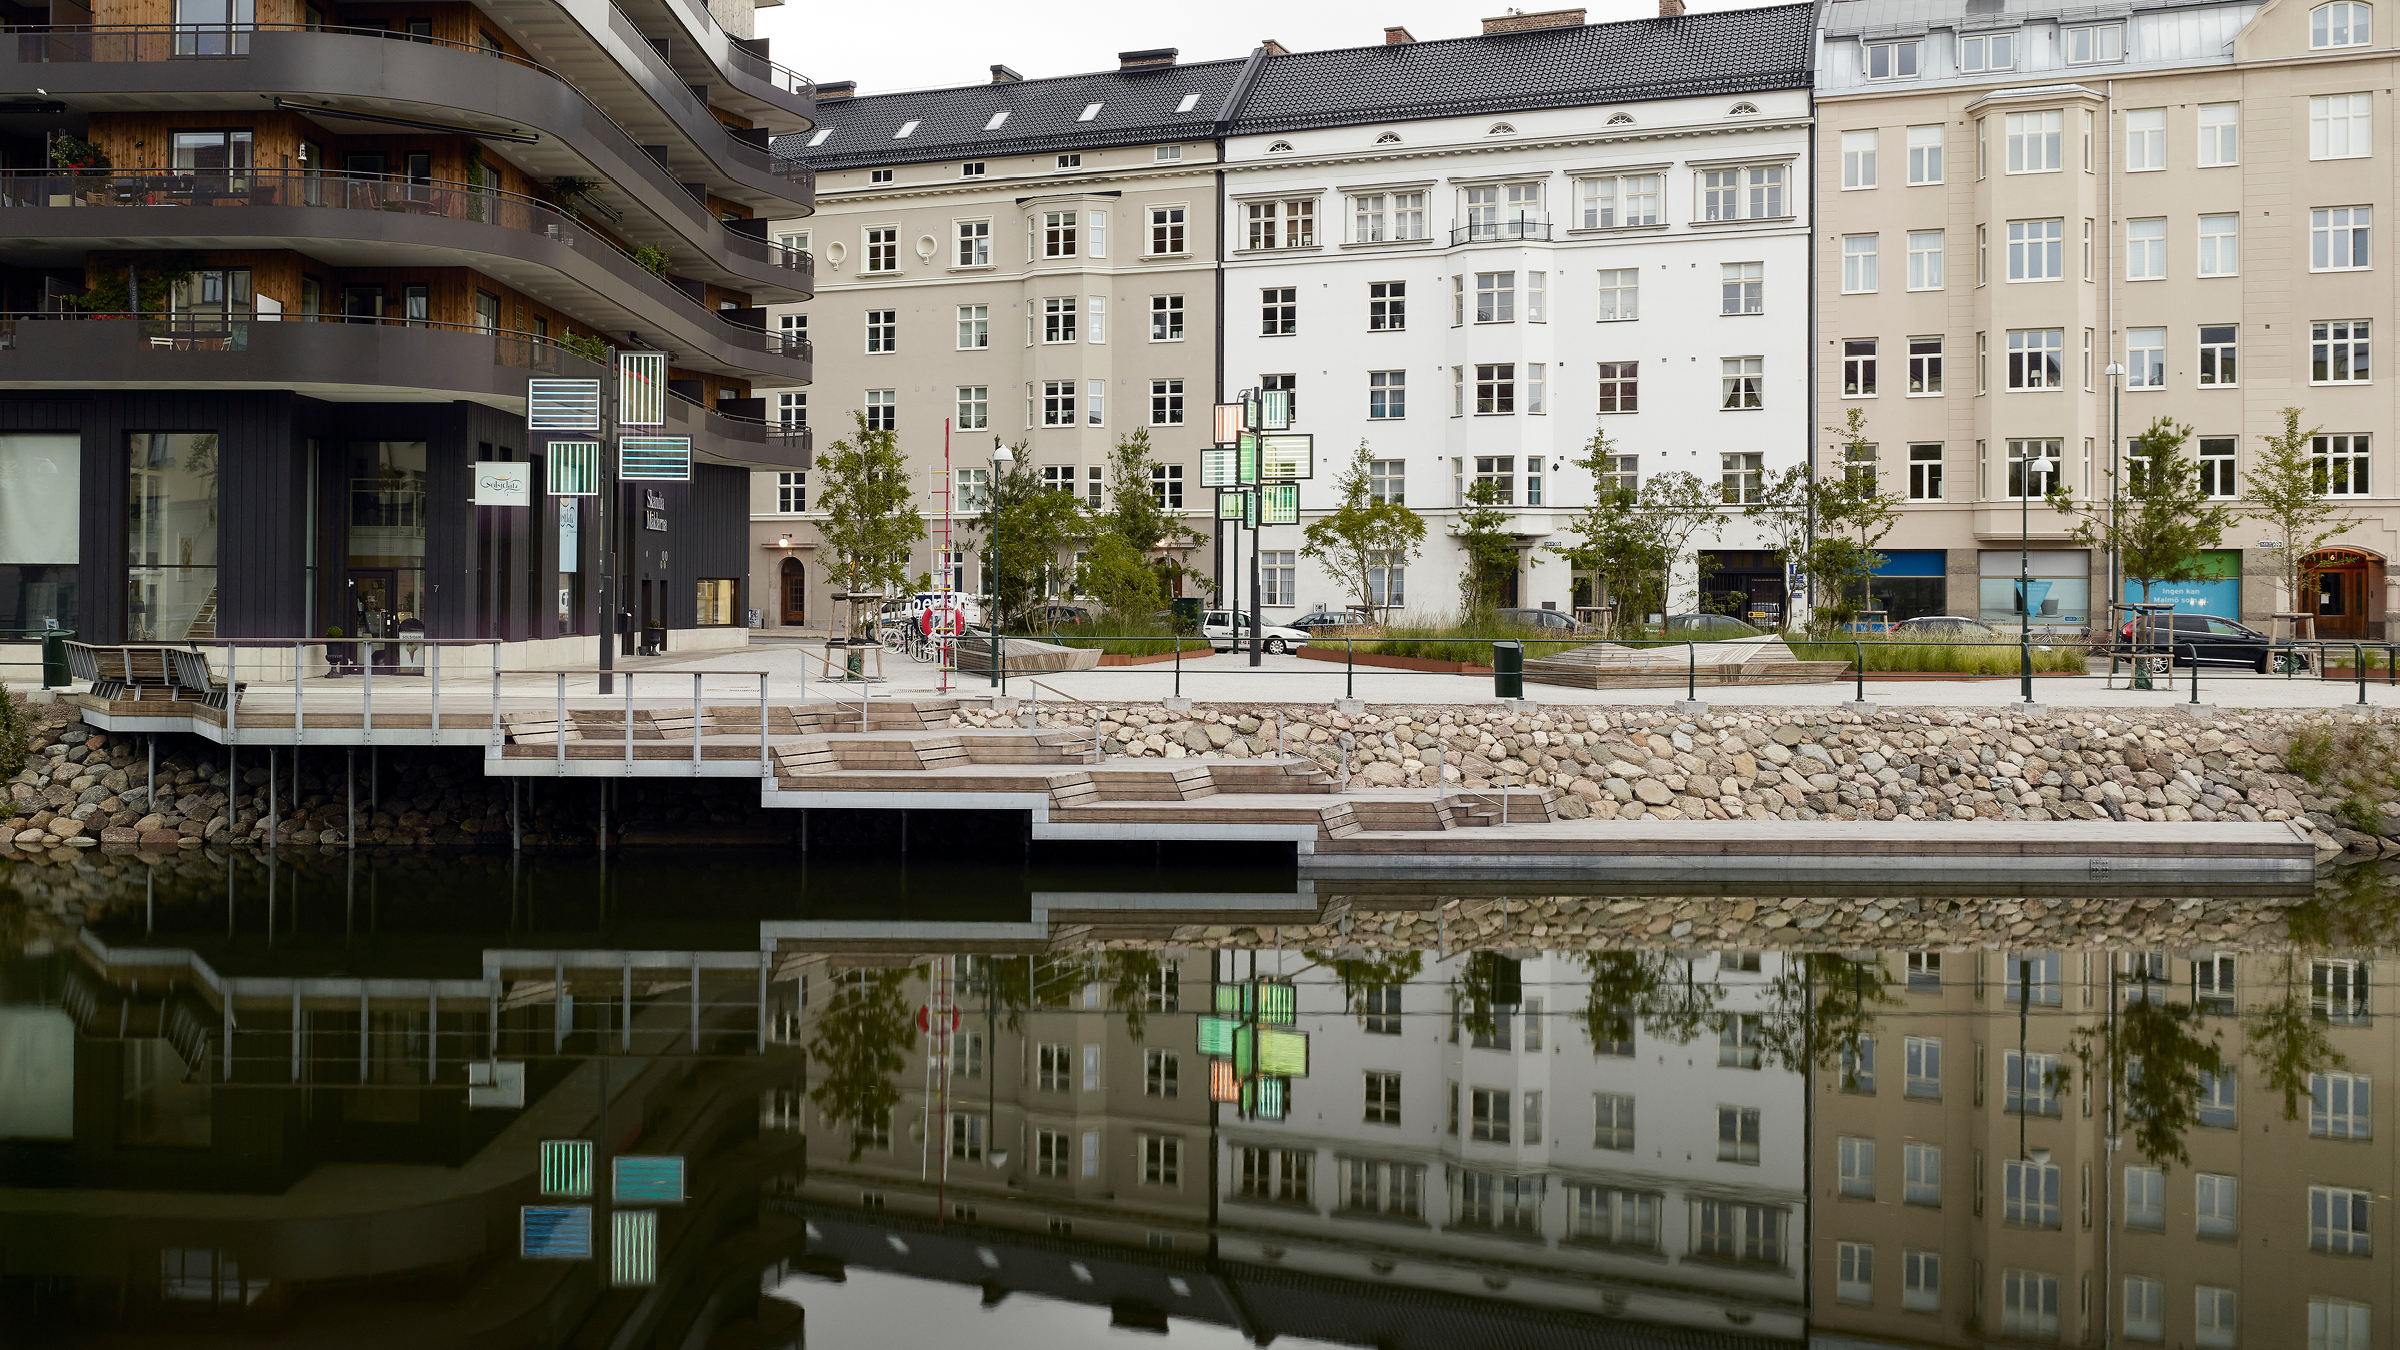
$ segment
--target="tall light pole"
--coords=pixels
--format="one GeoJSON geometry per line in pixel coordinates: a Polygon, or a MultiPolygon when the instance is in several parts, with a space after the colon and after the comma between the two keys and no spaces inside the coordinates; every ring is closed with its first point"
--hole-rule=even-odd
{"type": "Polygon", "coordinates": [[[2021,692],[2023,703],[2034,703],[2030,635],[2029,509],[2034,477],[2032,454],[2039,446],[2035,440],[2018,441],[2020,449],[2018,458],[2021,529],[2020,576],[2017,596],[2021,631],[2021,692]]]}
{"type": "Polygon", "coordinates": [[[2121,557],[2117,542],[2121,484],[2120,473],[2120,458],[2123,442],[2121,434],[2121,388],[2126,369],[2123,364],[2112,361],[2103,370],[2109,382],[2110,510],[2109,586],[2106,603],[2110,614],[2122,598],[2121,557]]]}
{"type": "Polygon", "coordinates": [[[995,436],[991,458],[992,478],[986,489],[986,510],[991,516],[987,545],[989,549],[986,580],[991,599],[991,612],[986,616],[992,633],[993,646],[989,683],[1000,686],[1003,645],[1000,616],[1001,608],[997,496],[1002,476],[1013,466],[1014,456],[1000,438],[995,436]]]}

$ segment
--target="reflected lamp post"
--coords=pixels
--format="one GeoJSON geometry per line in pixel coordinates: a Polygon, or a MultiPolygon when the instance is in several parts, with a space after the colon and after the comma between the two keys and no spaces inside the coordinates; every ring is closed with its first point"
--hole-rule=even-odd
{"type": "Polygon", "coordinates": [[[994,686],[1000,685],[1002,650],[1000,610],[1001,612],[998,524],[996,496],[1002,476],[1014,465],[1014,455],[999,437],[995,436],[991,459],[992,481],[987,484],[985,510],[993,518],[988,534],[987,588],[991,599],[991,612],[987,617],[993,636],[993,651],[989,682],[994,686]]]}

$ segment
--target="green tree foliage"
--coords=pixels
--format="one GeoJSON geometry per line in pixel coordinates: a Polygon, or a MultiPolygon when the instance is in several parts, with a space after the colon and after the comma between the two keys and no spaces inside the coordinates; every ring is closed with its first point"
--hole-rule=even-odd
{"type": "Polygon", "coordinates": [[[1061,576],[1062,558],[1087,529],[1082,510],[1073,494],[1044,481],[1040,469],[1029,461],[1027,444],[1014,446],[1015,462],[995,470],[985,509],[970,525],[981,535],[989,582],[998,610],[991,620],[1004,628],[1018,620],[1048,593],[1051,582],[1061,576]]]}
{"type": "Polygon", "coordinates": [[[1723,526],[1722,491],[1684,471],[1651,476],[1636,490],[1619,485],[1616,450],[1603,429],[1595,433],[1574,462],[1592,478],[1591,504],[1578,511],[1568,528],[1578,542],[1545,546],[1602,583],[1617,626],[1638,627],[1647,615],[1669,609],[1669,578],[1700,535],[1715,539],[1723,526]]]}
{"type": "Polygon", "coordinates": [[[1357,608],[1373,616],[1377,611],[1371,574],[1375,567],[1403,567],[1420,552],[1426,532],[1425,520],[1401,503],[1375,500],[1372,489],[1371,452],[1363,438],[1351,462],[1334,484],[1341,505],[1305,527],[1303,553],[1323,564],[1355,599],[1357,608]]]}
{"type": "Polygon", "coordinates": [[[1109,617],[1102,631],[1123,631],[1126,624],[1147,623],[1164,602],[1160,571],[1121,536],[1113,533],[1097,534],[1077,571],[1077,593],[1095,597],[1109,617]]]}
{"type": "Polygon", "coordinates": [[[1775,978],[1769,983],[1759,1036],[1762,1064],[1777,1065],[1799,1072],[1835,1067],[1842,1051],[1872,1034],[1879,1009],[1900,1002],[1885,987],[1879,969],[1872,960],[1861,961],[1836,952],[1786,953],[1775,978]]]}
{"type": "Polygon", "coordinates": [[[1583,1015],[1587,1031],[1594,1044],[1629,1041],[1640,1032],[1681,1044],[1689,1043],[1714,1022],[1723,992],[1722,987],[1697,981],[1693,961],[1657,951],[1609,951],[1587,953],[1582,959],[1590,976],[1583,1015]]]}
{"type": "Polygon", "coordinates": [[[1515,513],[1505,502],[1498,482],[1480,478],[1469,487],[1466,506],[1456,519],[1456,529],[1465,557],[1459,581],[1462,607],[1471,615],[1498,607],[1506,596],[1508,581],[1516,574],[1520,556],[1513,533],[1505,528],[1515,513]]]}
{"type": "Polygon", "coordinates": [[[2130,1136],[2136,1149],[2163,1168],[2190,1161],[2184,1138],[2197,1125],[2202,1075],[2222,1075],[2226,1069],[2219,1033],[2209,1031],[2193,1006],[2167,1001],[2168,985],[2145,982],[2117,1016],[2101,1026],[2080,1029],[2073,1038],[2073,1050],[2088,1076],[2113,1087],[2122,1130],[2130,1136]]]}
{"type": "MultiPolygon", "coordinates": [[[[827,514],[820,530],[832,573],[850,593],[903,591],[908,583],[907,566],[915,545],[927,536],[895,432],[870,426],[864,412],[854,412],[854,436],[835,442],[816,462],[818,508],[827,514]]],[[[853,606],[862,623],[873,617],[864,608],[853,606]]]]}
{"type": "Polygon", "coordinates": [[[0,781],[12,777],[23,770],[30,752],[31,717],[29,708],[10,692],[4,682],[0,682],[0,781]]]}
{"type": "Polygon", "coordinates": [[[1090,514],[1089,528],[1094,541],[1109,535],[1122,539],[1138,557],[1146,559],[1154,552],[1182,546],[1188,537],[1179,515],[1162,505],[1152,487],[1155,464],[1148,428],[1137,428],[1118,440],[1110,455],[1110,485],[1106,507],[1090,514]]]}
{"type": "Polygon", "coordinates": [[[2266,524],[2277,540],[2285,605],[2294,610],[2312,610],[2318,570],[2310,564],[2314,555],[2359,523],[2328,496],[2325,473],[2313,454],[2314,439],[2323,428],[2300,429],[2301,409],[2288,406],[2281,410],[2282,432],[2266,439],[2248,471],[2244,489],[2247,515],[2266,524]]]}
{"type": "Polygon", "coordinates": [[[809,1097],[835,1135],[846,1125],[850,1135],[849,1160],[856,1162],[878,1125],[889,1129],[891,1113],[902,1099],[895,1077],[906,1067],[906,1053],[914,1049],[917,1033],[903,988],[909,972],[902,970],[855,970],[836,977],[831,995],[814,1023],[807,1049],[815,1082],[809,1097]]]}
{"type": "Polygon", "coordinates": [[[2259,1066],[2268,1092],[2282,1096],[2284,1120],[2298,1121],[2302,1102],[2310,1096],[2311,1075],[2349,1067],[2347,1059],[2333,1047],[2312,1007],[2311,991],[2301,985],[2302,959],[2288,954],[2282,956],[2282,995],[2278,999],[2257,1009],[2248,1019],[2248,1056],[2259,1066]]]}
{"type": "Polygon", "coordinates": [[[122,269],[112,268],[108,274],[91,283],[81,295],[69,297],[69,301],[87,313],[163,315],[170,309],[174,286],[202,266],[202,255],[189,251],[157,254],[129,260],[122,269]]]}
{"type": "Polygon", "coordinates": [[[2053,481],[2046,495],[2049,505],[2075,521],[2071,537],[2086,547],[2116,553],[2124,576],[2140,583],[2145,604],[2155,583],[2199,581],[2209,577],[2200,554],[2221,544],[2224,533],[2239,516],[2234,506],[2213,502],[2201,490],[2197,464],[2182,453],[2193,429],[2161,414],[2137,437],[2139,455],[2104,471],[2110,490],[2080,503],[2069,486],[2053,481]]]}
{"type": "Polygon", "coordinates": [[[1827,428],[1840,439],[1835,465],[1797,466],[1771,478],[1763,500],[1744,511],[1767,530],[1787,562],[1796,562],[1809,583],[1812,628],[1853,623],[1867,606],[1869,579],[1884,560],[1877,548],[1898,522],[1899,494],[1883,492],[1874,444],[1867,440],[1861,410],[1852,408],[1840,427],[1827,428]]]}

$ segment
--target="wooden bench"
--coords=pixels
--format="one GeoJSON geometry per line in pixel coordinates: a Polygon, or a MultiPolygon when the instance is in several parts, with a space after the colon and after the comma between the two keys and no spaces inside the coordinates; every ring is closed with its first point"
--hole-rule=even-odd
{"type": "Polygon", "coordinates": [[[106,701],[144,701],[145,694],[173,701],[175,684],[170,671],[167,654],[171,649],[158,647],[100,646],[67,641],[64,645],[71,677],[87,682],[91,695],[106,701]]]}
{"type": "MultiPolygon", "coordinates": [[[[197,651],[165,648],[174,698],[192,698],[211,708],[224,709],[228,705],[229,683],[214,676],[205,654],[197,651]]],[[[230,691],[237,692],[246,685],[233,683],[230,691]]]]}

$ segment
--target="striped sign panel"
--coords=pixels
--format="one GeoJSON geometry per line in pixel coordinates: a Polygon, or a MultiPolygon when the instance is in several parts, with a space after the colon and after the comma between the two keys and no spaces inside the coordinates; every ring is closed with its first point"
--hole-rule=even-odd
{"type": "Polygon", "coordinates": [[[1245,506],[1249,493],[1247,489],[1228,489],[1220,491],[1217,500],[1217,517],[1221,520],[1241,520],[1244,516],[1245,506]]]}
{"type": "Polygon", "coordinates": [[[657,1210],[619,1210],[612,1213],[612,1238],[610,1260],[612,1285],[619,1287],[645,1287],[655,1284],[657,1265],[657,1210]]]}
{"type": "Polygon", "coordinates": [[[1258,475],[1262,481],[1289,481],[1313,478],[1313,435],[1308,433],[1282,433],[1261,436],[1258,475]]]}
{"type": "Polygon", "coordinates": [[[613,1159],[613,1199],[620,1204],[681,1204],[685,1198],[685,1176],[684,1159],[680,1156],[657,1156],[623,1155],[613,1159]]]}
{"type": "Polygon", "coordinates": [[[587,1140],[544,1140],[540,1147],[540,1193],[545,1196],[585,1198],[593,1194],[593,1143],[587,1140]]]}
{"type": "Polygon", "coordinates": [[[620,438],[620,477],[629,480],[687,481],[691,478],[691,440],[687,437],[647,437],[628,436],[620,438]]]}
{"type": "Polygon", "coordinates": [[[1267,525],[1282,525],[1297,524],[1299,520],[1299,492],[1297,483],[1269,483],[1258,489],[1262,497],[1261,523],[1267,525]]]}
{"type": "Polygon", "coordinates": [[[1212,488],[1236,486],[1236,451],[1229,445],[1204,447],[1201,452],[1202,457],[1200,486],[1212,488]]]}
{"type": "Polygon", "coordinates": [[[599,490],[601,445],[595,441],[553,441],[548,444],[548,493],[553,496],[595,496],[599,490]]]}
{"type": "Polygon", "coordinates": [[[588,1206],[523,1206],[521,1210],[521,1257],[531,1260],[588,1260],[592,1254],[592,1208],[588,1206]]]}
{"type": "Polygon", "coordinates": [[[528,380],[528,429],[536,431],[597,431],[601,429],[601,382],[596,379],[533,378],[528,380]]]}
{"type": "Polygon", "coordinates": [[[663,426],[666,422],[666,401],[668,389],[668,358],[666,352],[618,352],[618,421],[621,426],[663,426]]]}

